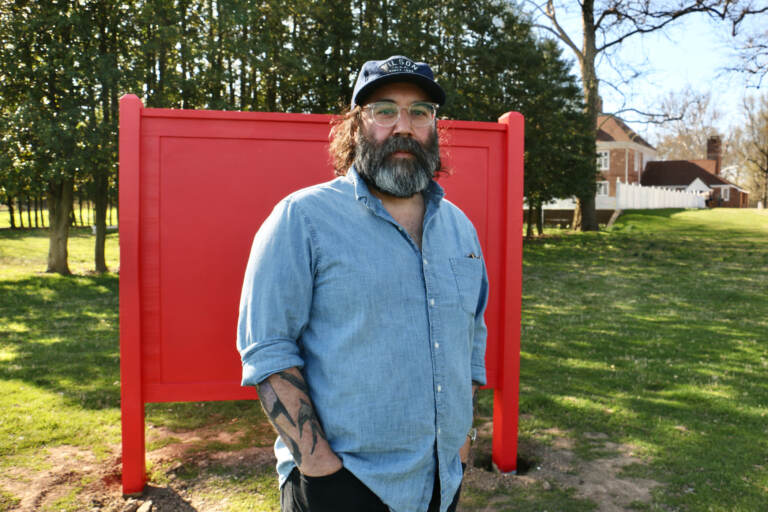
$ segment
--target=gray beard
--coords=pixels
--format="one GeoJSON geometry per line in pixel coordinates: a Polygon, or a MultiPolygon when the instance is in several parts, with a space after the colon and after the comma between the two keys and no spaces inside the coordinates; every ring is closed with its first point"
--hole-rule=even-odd
{"type": "Polygon", "coordinates": [[[425,190],[436,172],[441,166],[437,137],[434,131],[424,145],[412,138],[395,135],[389,137],[379,144],[369,138],[360,130],[354,163],[356,170],[369,186],[381,192],[400,198],[407,198],[425,190]],[[391,155],[399,150],[411,153],[414,158],[392,158],[391,155]]]}

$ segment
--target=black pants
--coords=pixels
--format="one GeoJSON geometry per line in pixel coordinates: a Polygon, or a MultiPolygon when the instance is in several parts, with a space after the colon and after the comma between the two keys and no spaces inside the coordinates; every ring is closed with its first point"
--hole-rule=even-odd
{"type": "MultiPolygon", "coordinates": [[[[369,489],[358,479],[345,468],[331,475],[320,477],[305,477],[295,467],[281,490],[281,512],[388,512],[387,506],[369,489]]],[[[440,503],[440,481],[436,479],[430,504],[427,512],[438,512],[440,503]]],[[[454,512],[457,506],[461,489],[459,488],[448,510],[454,512]]]]}

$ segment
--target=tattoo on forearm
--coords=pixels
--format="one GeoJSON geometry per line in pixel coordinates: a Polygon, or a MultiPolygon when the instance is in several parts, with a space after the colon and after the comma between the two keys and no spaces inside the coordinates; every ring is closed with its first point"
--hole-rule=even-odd
{"type": "Polygon", "coordinates": [[[301,466],[302,462],[302,458],[301,451],[298,445],[295,440],[286,433],[281,428],[277,427],[278,433],[285,443],[292,455],[297,466],[301,466]]]}
{"type": "Polygon", "coordinates": [[[268,415],[271,422],[276,425],[278,417],[282,415],[285,416],[291,425],[295,427],[296,425],[286,408],[277,395],[273,387],[266,380],[258,386],[258,392],[263,406],[268,415]]]}
{"type": "Polygon", "coordinates": [[[271,384],[265,380],[257,387],[262,405],[270,421],[290,451],[297,465],[301,467],[302,459],[301,450],[296,440],[286,432],[287,425],[282,426],[277,422],[281,416],[285,416],[288,423],[293,427],[297,429],[299,438],[303,437],[304,426],[308,423],[312,438],[312,444],[310,453],[314,454],[318,439],[327,439],[314,408],[310,402],[308,385],[302,378],[287,372],[279,372],[275,375],[303,393],[307,399],[299,398],[299,408],[295,422],[286,407],[271,384]]]}
{"type": "Polygon", "coordinates": [[[291,384],[298,389],[308,396],[309,396],[309,390],[306,382],[302,379],[290,373],[284,372],[278,372],[276,375],[291,384]]]}
{"type": "Polygon", "coordinates": [[[303,436],[303,425],[308,422],[312,433],[312,447],[310,453],[313,454],[317,443],[318,436],[323,439],[326,439],[325,435],[318,418],[312,405],[302,399],[298,415],[298,425],[299,435],[303,436]]]}

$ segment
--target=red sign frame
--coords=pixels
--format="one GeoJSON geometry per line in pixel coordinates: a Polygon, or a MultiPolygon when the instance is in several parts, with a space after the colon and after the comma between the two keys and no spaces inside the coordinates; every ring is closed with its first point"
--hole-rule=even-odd
{"type": "MultiPolygon", "coordinates": [[[[240,387],[240,359],[235,347],[235,329],[241,283],[253,235],[276,202],[294,190],[333,178],[327,150],[330,115],[179,110],[144,108],[137,96],[125,95],[120,101],[120,324],[123,493],[141,493],[146,482],[145,455],[145,403],[156,402],[257,399],[256,389],[240,387]]],[[[489,304],[485,315],[489,334],[486,356],[488,387],[494,389],[493,461],[503,473],[517,470],[517,445],[522,254],[523,118],[519,113],[506,113],[495,123],[456,121],[440,121],[442,157],[453,174],[439,179],[448,199],[460,206],[474,223],[483,249],[490,282],[489,304]]]]}

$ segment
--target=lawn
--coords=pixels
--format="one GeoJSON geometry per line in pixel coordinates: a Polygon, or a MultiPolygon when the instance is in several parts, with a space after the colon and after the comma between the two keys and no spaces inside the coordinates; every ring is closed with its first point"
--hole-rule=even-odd
{"type": "MultiPolygon", "coordinates": [[[[768,349],[768,216],[765,212],[721,209],[701,211],[666,210],[626,212],[611,229],[596,233],[558,235],[524,242],[520,425],[521,475],[502,477],[489,472],[489,424],[483,424],[474,463],[464,487],[461,510],[598,510],[601,505],[627,510],[762,511],[768,499],[768,349]],[[622,494],[623,485],[645,488],[647,495],[622,494]],[[601,491],[595,476],[616,484],[601,491]]],[[[93,237],[88,229],[75,229],[70,244],[70,267],[76,276],[65,278],[44,273],[48,239],[45,230],[0,230],[0,510],[121,510],[124,504],[119,492],[119,403],[118,276],[92,274],[93,237]]],[[[278,511],[278,498],[269,454],[272,435],[257,404],[249,402],[150,404],[147,411],[150,496],[157,510],[278,511]]],[[[118,235],[109,234],[106,255],[111,271],[118,268],[118,235]]],[[[491,391],[481,397],[484,415],[490,416],[491,391]]]]}

